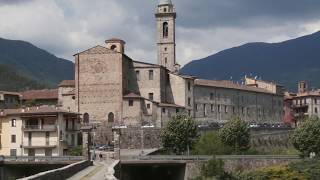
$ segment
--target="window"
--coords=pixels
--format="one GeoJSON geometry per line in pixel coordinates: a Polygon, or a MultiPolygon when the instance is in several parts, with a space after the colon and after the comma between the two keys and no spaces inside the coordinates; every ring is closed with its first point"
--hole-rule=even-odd
{"type": "Polygon", "coordinates": [[[136,71],[136,75],[137,81],[140,81],[140,71],[136,71]]]}
{"type": "Polygon", "coordinates": [[[111,111],[108,115],[108,121],[109,123],[113,123],[114,121],[114,115],[111,111]]]}
{"type": "Polygon", "coordinates": [[[213,100],[213,93],[210,93],[210,100],[213,100]]]}
{"type": "Polygon", "coordinates": [[[134,101],[133,100],[129,100],[129,106],[133,106],[134,101]]]}
{"type": "Polygon", "coordinates": [[[16,127],[16,119],[12,119],[11,122],[11,127],[16,127]]]}
{"type": "Polygon", "coordinates": [[[150,109],[151,107],[151,105],[149,104],[147,104],[147,109],[150,109]]]}
{"type": "Polygon", "coordinates": [[[167,12],[167,8],[164,8],[164,12],[167,12]]]}
{"type": "Polygon", "coordinates": [[[164,50],[167,51],[167,47],[165,47],[164,50]]]}
{"type": "Polygon", "coordinates": [[[188,106],[191,106],[191,98],[188,98],[188,106]]]}
{"type": "Polygon", "coordinates": [[[46,132],[46,145],[49,145],[50,133],[48,132],[46,132]]]}
{"type": "Polygon", "coordinates": [[[16,143],[16,135],[11,135],[11,143],[16,143]]]}
{"type": "Polygon", "coordinates": [[[188,91],[191,91],[191,84],[192,83],[188,82],[188,91]]]}
{"type": "Polygon", "coordinates": [[[206,104],[203,104],[204,117],[205,116],[206,118],[206,104]]]}
{"type": "Polygon", "coordinates": [[[222,106],[218,105],[218,110],[219,114],[221,111],[221,107],[222,106]]]}
{"type": "Polygon", "coordinates": [[[83,118],[83,122],[85,123],[89,123],[89,114],[88,113],[84,113],[83,118]]]}
{"type": "Polygon", "coordinates": [[[153,93],[149,93],[149,100],[152,100],[153,102],[154,98],[154,94],[153,93]]]}
{"type": "Polygon", "coordinates": [[[110,49],[114,51],[116,50],[116,45],[112,45],[110,49]]]}
{"type": "Polygon", "coordinates": [[[168,22],[164,22],[163,25],[163,38],[167,38],[168,36],[168,22]]]}
{"type": "Polygon", "coordinates": [[[17,150],[15,149],[10,149],[10,156],[17,156],[17,150]]]}
{"type": "Polygon", "coordinates": [[[165,57],[165,64],[167,64],[167,57],[165,57]]]}
{"type": "Polygon", "coordinates": [[[242,114],[246,113],[244,111],[244,107],[242,107],[242,114]]]}
{"type": "Polygon", "coordinates": [[[317,104],[317,99],[314,99],[314,104],[317,104]]]}
{"type": "Polygon", "coordinates": [[[214,106],[215,105],[211,104],[211,112],[214,112],[214,106]]]}
{"type": "Polygon", "coordinates": [[[153,80],[154,79],[153,75],[154,76],[153,70],[149,70],[149,80],[153,80]]]}
{"type": "Polygon", "coordinates": [[[229,107],[225,106],[225,113],[228,113],[228,108],[229,107]]]}
{"type": "Polygon", "coordinates": [[[188,110],[188,115],[191,116],[191,110],[188,110]]]}
{"type": "Polygon", "coordinates": [[[162,113],[166,113],[166,109],[164,108],[162,108],[162,113]]]}
{"type": "Polygon", "coordinates": [[[195,108],[197,112],[198,110],[198,104],[195,104],[195,108]]]}
{"type": "Polygon", "coordinates": [[[176,109],[176,113],[179,113],[179,109],[177,107],[176,109]]]}
{"type": "Polygon", "coordinates": [[[315,107],[315,113],[318,113],[318,109],[319,108],[315,107]]]}
{"type": "Polygon", "coordinates": [[[304,105],[307,104],[306,99],[304,99],[304,105]]]}
{"type": "Polygon", "coordinates": [[[235,114],[235,107],[233,105],[232,110],[233,114],[235,114]]]}

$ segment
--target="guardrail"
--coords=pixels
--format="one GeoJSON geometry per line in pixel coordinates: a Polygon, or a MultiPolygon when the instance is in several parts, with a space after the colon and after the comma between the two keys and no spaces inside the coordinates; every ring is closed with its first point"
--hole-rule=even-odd
{"type": "Polygon", "coordinates": [[[296,155],[248,155],[225,155],[211,156],[207,155],[191,156],[179,156],[155,155],[152,155],[148,156],[121,156],[121,160],[138,160],[149,161],[147,160],[154,161],[180,161],[178,160],[185,161],[205,161],[209,160],[214,157],[217,159],[300,159],[300,157],[296,155]]]}
{"type": "Polygon", "coordinates": [[[86,159],[82,156],[0,156],[0,161],[3,162],[76,162],[85,160],[86,159]]]}

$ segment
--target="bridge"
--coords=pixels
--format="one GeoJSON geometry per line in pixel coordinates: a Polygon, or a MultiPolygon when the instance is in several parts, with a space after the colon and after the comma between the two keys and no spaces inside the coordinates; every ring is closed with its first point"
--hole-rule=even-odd
{"type": "Polygon", "coordinates": [[[64,156],[58,157],[54,156],[50,157],[42,156],[33,157],[27,156],[0,156],[0,179],[16,179],[24,177],[27,177],[38,173],[48,171],[65,167],[69,165],[76,164],[74,163],[84,162],[84,157],[80,156],[64,156]]]}
{"type": "Polygon", "coordinates": [[[81,161],[85,160],[83,156],[0,156],[0,164],[3,165],[10,165],[21,164],[19,165],[26,164],[70,164],[81,161]]]}
{"type": "Polygon", "coordinates": [[[152,155],[150,156],[122,156],[120,162],[116,168],[116,175],[118,179],[125,180],[131,180],[140,179],[138,180],[150,179],[161,180],[159,179],[174,180],[182,180],[199,175],[201,167],[205,162],[213,158],[220,159],[224,161],[226,171],[245,170],[251,169],[252,170],[259,168],[277,164],[287,164],[291,162],[299,160],[300,156],[290,155],[277,156],[273,155],[232,155],[210,156],[170,156],[152,155]]]}

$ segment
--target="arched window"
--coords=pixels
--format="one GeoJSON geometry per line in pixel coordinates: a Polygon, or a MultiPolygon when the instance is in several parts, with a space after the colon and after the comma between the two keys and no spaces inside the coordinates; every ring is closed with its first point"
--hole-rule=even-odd
{"type": "Polygon", "coordinates": [[[108,121],[109,123],[113,123],[114,121],[114,115],[111,111],[108,115],[108,121]]]}
{"type": "Polygon", "coordinates": [[[85,124],[89,123],[89,114],[88,113],[84,113],[83,118],[83,123],[85,124]]]}
{"type": "Polygon", "coordinates": [[[168,22],[164,22],[163,25],[163,37],[166,38],[168,37],[168,22]]]}
{"type": "Polygon", "coordinates": [[[116,49],[116,45],[112,45],[111,48],[111,50],[115,51],[116,49]]]}

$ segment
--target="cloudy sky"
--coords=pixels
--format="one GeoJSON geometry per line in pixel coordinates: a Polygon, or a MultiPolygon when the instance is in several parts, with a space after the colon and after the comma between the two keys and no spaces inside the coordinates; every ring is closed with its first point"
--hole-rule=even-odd
{"type": "MultiPolygon", "coordinates": [[[[99,44],[103,45],[105,39],[119,37],[127,42],[126,53],[134,59],[149,62],[156,62],[156,38],[154,12],[159,0],[0,0],[0,37],[28,41],[58,56],[72,60],[72,55],[78,52],[99,44]]],[[[312,33],[320,30],[320,0],[173,0],[178,13],[177,26],[177,54],[178,62],[183,65],[192,60],[202,58],[224,49],[255,41],[264,42],[277,42],[312,33]]]]}

